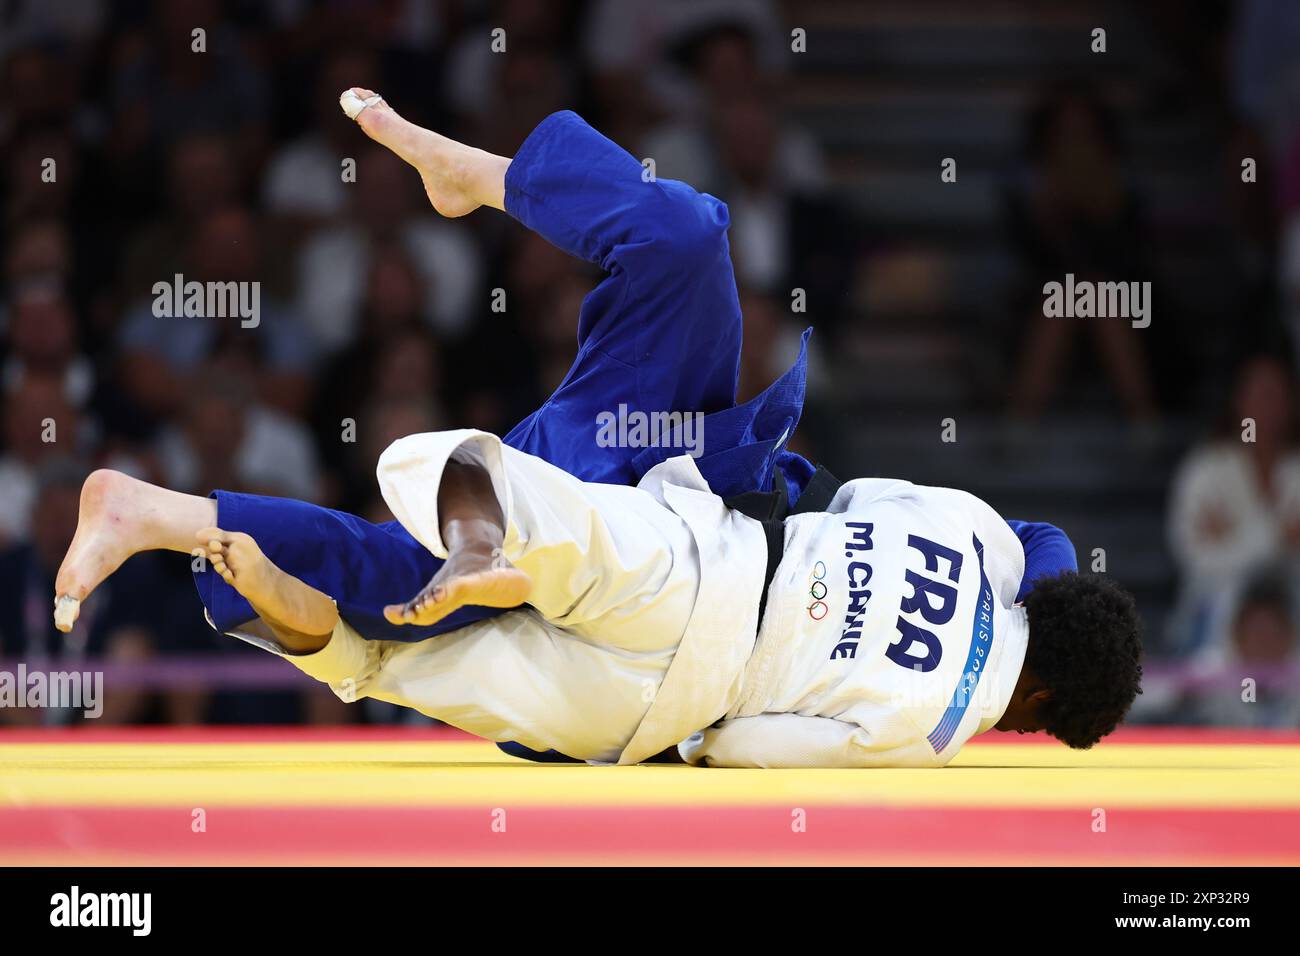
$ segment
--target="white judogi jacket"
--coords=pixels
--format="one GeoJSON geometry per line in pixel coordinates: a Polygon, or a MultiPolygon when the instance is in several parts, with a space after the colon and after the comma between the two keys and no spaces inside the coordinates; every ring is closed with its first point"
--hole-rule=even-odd
{"type": "Polygon", "coordinates": [[[647,473],[637,488],[585,483],[484,433],[466,430],[411,436],[392,445],[379,460],[379,485],[396,518],[434,554],[445,557],[436,503],[441,473],[450,457],[478,462],[489,471],[506,521],[504,554],[533,577],[532,610],[517,611],[417,643],[364,641],[341,621],[325,650],[288,659],[350,700],[368,696],[410,706],[491,739],[508,739],[598,762],[637,763],[675,744],[689,762],[720,766],[937,766],[946,763],[972,734],[991,728],[1005,710],[1023,662],[1028,632],[1024,609],[1013,606],[1025,560],[1015,534],[987,504],[964,492],[887,479],[862,479],[844,484],[826,511],[787,518],[783,556],[771,584],[761,629],[756,618],[767,558],[761,524],[723,506],[687,455],[665,461],[647,473]]]}
{"type": "Polygon", "coordinates": [[[740,695],[722,721],[684,741],[679,750],[689,762],[721,766],[942,766],[973,735],[992,728],[1005,711],[1023,663],[1029,633],[1024,608],[1013,605],[1024,571],[1024,552],[1014,533],[989,505],[965,492],[889,479],[860,479],[844,484],[824,514],[798,514],[785,520],[785,553],[773,579],[757,646],[746,667],[740,695]]]}

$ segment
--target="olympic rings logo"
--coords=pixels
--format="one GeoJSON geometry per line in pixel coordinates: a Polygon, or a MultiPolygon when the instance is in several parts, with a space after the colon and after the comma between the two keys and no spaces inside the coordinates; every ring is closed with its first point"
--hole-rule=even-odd
{"type": "Polygon", "coordinates": [[[815,564],[809,578],[809,592],[813,602],[806,608],[811,619],[818,621],[822,620],[828,613],[829,609],[824,599],[829,591],[824,580],[827,570],[824,562],[819,560],[815,564]]]}

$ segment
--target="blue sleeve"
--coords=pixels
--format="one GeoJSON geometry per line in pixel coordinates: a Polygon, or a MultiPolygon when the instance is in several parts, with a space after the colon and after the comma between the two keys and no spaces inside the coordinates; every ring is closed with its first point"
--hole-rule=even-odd
{"type": "Polygon", "coordinates": [[[1038,579],[1057,575],[1065,571],[1077,571],[1078,567],[1075,549],[1067,535],[1060,529],[1048,523],[1007,520],[1008,524],[1019,539],[1025,552],[1025,571],[1016,601],[1023,601],[1038,579]]]}

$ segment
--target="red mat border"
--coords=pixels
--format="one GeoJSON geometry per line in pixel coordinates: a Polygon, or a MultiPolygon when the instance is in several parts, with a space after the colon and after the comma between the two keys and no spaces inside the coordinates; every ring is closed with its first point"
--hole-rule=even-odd
{"type": "Polygon", "coordinates": [[[193,807],[35,807],[0,811],[0,860],[37,856],[84,863],[87,859],[133,857],[160,863],[183,863],[190,858],[236,863],[250,859],[285,858],[356,864],[375,859],[421,863],[469,859],[495,863],[518,859],[600,858],[655,863],[747,857],[862,861],[904,858],[917,861],[1067,861],[1073,858],[1118,862],[1154,858],[1195,862],[1241,859],[1293,863],[1300,861],[1300,810],[1136,809],[1116,809],[1108,812],[1106,833],[1094,832],[1091,809],[804,807],[806,832],[794,831],[796,809],[788,806],[660,807],[522,807],[504,810],[484,807],[206,807],[206,832],[192,832],[193,807]],[[493,822],[504,819],[506,832],[494,832],[493,822]]]}

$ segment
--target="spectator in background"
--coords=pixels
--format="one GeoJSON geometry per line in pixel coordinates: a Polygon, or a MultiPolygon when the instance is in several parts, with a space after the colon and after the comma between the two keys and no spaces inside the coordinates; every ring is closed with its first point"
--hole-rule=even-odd
{"type": "Polygon", "coordinates": [[[4,281],[6,289],[12,291],[33,281],[64,283],[72,276],[73,260],[70,239],[65,225],[57,219],[42,218],[16,225],[10,233],[12,240],[7,249],[4,259],[4,281]]]}
{"type": "Polygon", "coordinates": [[[509,251],[506,269],[506,287],[508,294],[508,314],[517,312],[526,317],[536,316],[544,309],[557,283],[580,265],[575,260],[533,231],[519,230],[509,251]]]}
{"type": "Polygon", "coordinates": [[[178,424],[163,429],[156,447],[167,486],[203,495],[216,488],[316,501],[320,491],[320,477],[309,431],[300,423],[258,402],[253,380],[238,368],[226,365],[217,360],[195,371],[187,380],[184,408],[178,424]]]}
{"type": "Polygon", "coordinates": [[[544,301],[538,312],[530,318],[530,352],[538,370],[538,387],[544,395],[554,394],[573,365],[574,344],[577,340],[580,311],[584,299],[594,286],[591,277],[571,267],[554,280],[547,289],[544,301]]]}
{"type": "Polygon", "coordinates": [[[405,328],[395,333],[389,340],[389,346],[373,355],[369,378],[372,384],[368,396],[371,400],[388,401],[417,400],[436,406],[436,397],[442,393],[441,351],[437,339],[426,329],[418,325],[405,328]]]}
{"type": "Polygon", "coordinates": [[[21,138],[11,152],[0,153],[5,164],[4,230],[7,235],[3,275],[0,284],[5,295],[30,278],[58,280],[83,314],[87,314],[96,289],[113,282],[117,239],[106,230],[103,218],[73,214],[74,203],[86,199],[81,173],[83,158],[67,128],[49,125],[33,130],[21,138]]]}
{"type": "Polygon", "coordinates": [[[733,11],[726,7],[678,34],[673,45],[675,60],[683,64],[692,86],[691,107],[677,112],[641,139],[643,154],[656,160],[656,175],[684,180],[727,201],[732,225],[729,238],[738,280],[743,285],[772,296],[788,297],[793,286],[802,288],[815,311],[823,338],[832,338],[843,316],[862,233],[840,203],[829,201],[825,192],[828,182],[821,151],[807,131],[787,121],[777,109],[771,58],[762,57],[764,19],[753,4],[733,11]],[[751,17],[739,16],[747,8],[751,17]]]}
{"type": "Polygon", "coordinates": [[[48,374],[25,374],[5,395],[3,425],[4,451],[0,458],[0,487],[4,492],[0,497],[0,546],[24,540],[30,531],[32,515],[39,487],[39,470],[48,462],[77,452],[83,444],[80,415],[67,398],[65,384],[61,378],[48,374]]]}
{"type": "Polygon", "coordinates": [[[80,157],[75,143],[65,127],[48,125],[30,131],[7,152],[6,187],[6,213],[11,222],[43,218],[66,219],[70,217],[72,199],[78,180],[80,157]]]}
{"type": "Polygon", "coordinates": [[[1276,270],[1281,294],[1280,298],[1282,322],[1293,348],[1290,358],[1293,363],[1300,360],[1300,311],[1300,143],[1297,144],[1296,168],[1288,171],[1295,179],[1287,186],[1295,193],[1290,198],[1294,204],[1287,212],[1281,231],[1276,270]]]}
{"type": "MultiPolygon", "coordinates": [[[[1276,170],[1271,163],[1257,161],[1255,168],[1256,182],[1243,182],[1243,157],[1262,158],[1269,153],[1258,131],[1245,123],[1238,122],[1222,152],[1220,197],[1229,234],[1221,268],[1234,285],[1231,302],[1237,303],[1238,311],[1268,335],[1276,321],[1281,223],[1300,208],[1300,142],[1289,164],[1276,170]]],[[[1300,247],[1294,247],[1282,261],[1283,281],[1300,292],[1300,247]]],[[[1231,337],[1240,342],[1242,329],[1234,323],[1231,337]]],[[[1300,327],[1292,321],[1293,341],[1300,327]]]]}
{"type": "Polygon", "coordinates": [[[249,169],[256,165],[265,150],[268,102],[266,78],[243,48],[243,39],[223,18],[220,0],[155,0],[147,31],[123,37],[116,52],[120,62],[112,95],[114,119],[112,148],[118,156],[135,160],[183,137],[217,131],[229,136],[240,163],[249,169]],[[204,30],[205,54],[196,56],[193,31],[204,30]]]}
{"type": "Polygon", "coordinates": [[[79,74],[74,64],[60,57],[54,44],[38,44],[34,36],[23,37],[10,33],[7,25],[0,33],[0,54],[7,54],[0,75],[6,94],[0,106],[0,143],[5,146],[7,156],[14,145],[13,138],[30,129],[61,121],[75,113],[80,91],[78,87],[79,74]],[[30,44],[8,50],[9,42],[30,44]]]}
{"type": "MultiPolygon", "coordinates": [[[[799,349],[801,335],[808,325],[798,320],[804,316],[792,316],[775,298],[741,287],[739,295],[744,324],[744,331],[737,401],[743,402],[755,397],[788,370],[799,349]]],[[[829,377],[822,363],[822,352],[813,347],[810,340],[808,387],[810,393],[816,394],[829,377]]],[[[796,432],[796,440],[802,432],[796,432]]]]}
{"type": "MultiPolygon", "coordinates": [[[[653,122],[668,116],[701,119],[709,112],[700,83],[700,71],[690,74],[704,59],[712,66],[755,68],[769,77],[781,68],[790,49],[775,0],[659,0],[655,3],[629,4],[621,0],[595,0],[589,11],[582,45],[584,58],[592,75],[591,89],[601,110],[604,131],[617,142],[640,142],[640,134],[653,122]],[[732,43],[719,57],[697,57],[698,41],[724,33],[744,35],[745,50],[732,43]]],[[[726,77],[743,80],[740,71],[725,69],[726,77]]],[[[710,70],[702,76],[706,82],[718,78],[710,70]]],[[[698,180],[688,180],[705,190],[698,180]]]]}
{"type": "MultiPolygon", "coordinates": [[[[792,316],[771,297],[741,287],[739,295],[744,327],[736,402],[742,403],[755,397],[788,370],[793,356],[798,353],[801,335],[806,325],[798,321],[803,316],[792,316]]],[[[814,397],[829,377],[823,365],[823,351],[816,349],[814,339],[810,343],[807,372],[809,395],[814,397]]],[[[815,456],[807,427],[801,425],[786,445],[790,450],[813,457],[815,456]]]]}
{"type": "MultiPolygon", "coordinates": [[[[498,277],[493,280],[504,291],[504,311],[490,310],[463,341],[454,343],[447,367],[447,398],[456,421],[503,435],[537,406],[549,392],[542,389],[538,345],[543,317],[549,312],[554,292],[575,269],[583,273],[585,267],[533,232],[517,227],[508,230],[498,277]]],[[[565,343],[571,358],[576,336],[565,343]]],[[[596,280],[588,279],[588,290],[596,280]]]]}
{"type": "Polygon", "coordinates": [[[359,85],[378,88],[378,70],[374,56],[367,51],[349,48],[329,56],[320,74],[312,101],[314,124],[305,134],[276,150],[263,177],[262,194],[267,212],[286,226],[290,235],[297,236],[309,228],[320,226],[345,213],[350,186],[342,180],[342,159],[355,156],[359,147],[355,125],[338,107],[340,91],[359,85]]]}
{"type": "Polygon", "coordinates": [[[1293,372],[1278,355],[1260,355],[1247,360],[1239,371],[1230,420],[1219,438],[1194,448],[1177,469],[1171,489],[1169,520],[1170,546],[1181,575],[1181,596],[1173,619],[1172,642],[1185,652],[1225,644],[1240,591],[1249,577],[1265,567],[1286,566],[1294,576],[1300,556],[1300,449],[1296,442],[1295,390],[1293,372]]]}
{"type": "Polygon", "coordinates": [[[804,192],[821,190],[827,181],[820,149],[806,131],[779,120],[772,105],[778,100],[771,73],[761,69],[757,38],[750,23],[723,19],[683,35],[677,44],[674,59],[685,67],[683,75],[691,84],[690,108],[679,110],[638,140],[645,155],[655,158],[657,175],[689,181],[701,191],[722,195],[728,186],[751,185],[756,180],[774,179],[784,189],[804,192]],[[742,112],[730,129],[721,128],[730,121],[733,106],[742,112]],[[754,157],[736,155],[737,149],[757,149],[754,157]]]}
{"type": "Polygon", "coordinates": [[[743,342],[736,402],[742,403],[755,397],[784,371],[780,366],[783,357],[780,351],[782,320],[770,298],[742,289],[739,294],[743,321],[743,342]]]}
{"type": "Polygon", "coordinates": [[[545,46],[530,46],[517,52],[504,61],[495,76],[490,92],[491,109],[463,123],[470,131],[465,134],[481,140],[487,150],[508,153],[514,150],[545,117],[559,110],[582,106],[569,61],[561,54],[545,46]]]}
{"type": "Polygon", "coordinates": [[[1300,41],[1300,7],[1288,0],[1240,0],[1236,6],[1233,34],[1227,54],[1233,104],[1239,113],[1264,132],[1275,150],[1289,141],[1297,126],[1297,107],[1300,103],[1300,71],[1297,67],[1295,52],[1300,41]]]}
{"type": "Polygon", "coordinates": [[[13,0],[6,5],[0,25],[3,29],[3,37],[0,41],[0,57],[23,45],[42,41],[55,42],[62,48],[69,48],[79,54],[91,46],[104,25],[109,11],[108,0],[13,0]]]}
{"type": "Polygon", "coordinates": [[[397,245],[404,251],[424,283],[420,314],[430,326],[443,335],[458,335],[481,307],[476,305],[480,281],[479,253],[471,234],[462,223],[444,220],[426,212],[427,203],[416,203],[414,191],[418,176],[389,150],[366,146],[358,154],[357,181],[351,188],[350,220],[314,234],[304,245],[297,265],[297,307],[320,344],[330,353],[345,347],[358,333],[359,320],[372,265],[377,252],[397,245]]]}
{"type": "Polygon", "coordinates": [[[1300,728],[1300,697],[1294,691],[1296,677],[1300,677],[1300,642],[1297,637],[1295,591],[1288,582],[1288,574],[1264,573],[1252,580],[1244,590],[1233,611],[1226,643],[1206,650],[1194,666],[1200,688],[1186,704],[1189,716],[1198,722],[1235,727],[1300,728]],[[1252,681],[1251,693],[1247,696],[1243,682],[1252,681]]]}
{"type": "Polygon", "coordinates": [[[406,330],[423,326],[422,314],[425,291],[421,278],[401,246],[391,244],[377,251],[370,268],[357,338],[331,358],[319,379],[330,387],[318,389],[312,412],[315,435],[322,458],[342,484],[331,490],[329,500],[347,510],[361,498],[369,499],[369,486],[373,484],[373,461],[363,461],[356,453],[356,444],[343,440],[350,423],[354,430],[376,386],[373,377],[382,353],[395,347],[394,342],[406,330]]]}
{"type": "Polygon", "coordinates": [[[451,112],[470,129],[466,134],[488,151],[514,150],[530,130],[559,103],[572,107],[577,87],[566,42],[575,5],[567,0],[497,0],[486,19],[467,28],[450,49],[443,78],[444,97],[451,112]],[[493,48],[493,29],[503,29],[508,57],[493,48]]]}
{"type": "Polygon", "coordinates": [[[820,153],[805,135],[782,122],[769,99],[752,91],[720,104],[713,126],[721,172],[717,194],[728,203],[732,222],[729,240],[739,283],[786,306],[795,287],[802,289],[807,308],[815,315],[820,337],[810,346],[815,351],[820,343],[833,342],[846,316],[855,265],[862,244],[860,227],[842,203],[825,194],[820,153]]]}
{"type": "Polygon", "coordinates": [[[1038,419],[1073,368],[1077,335],[1088,335],[1096,356],[1132,421],[1145,424],[1157,420],[1158,412],[1149,368],[1134,328],[1116,318],[1073,320],[1044,317],[1042,288],[1049,281],[1064,282],[1068,272],[1079,281],[1141,281],[1153,278],[1146,252],[1149,240],[1142,204],[1125,182],[1116,114],[1099,98],[1067,86],[1053,89],[1029,116],[1027,141],[1028,167],[1006,195],[1006,214],[1013,247],[1021,263],[1023,284],[1017,309],[1027,316],[1027,327],[1016,330],[1016,342],[1023,342],[1011,400],[1012,414],[1029,422],[1038,419]]]}
{"type": "Polygon", "coordinates": [[[435,405],[421,397],[402,397],[377,400],[367,407],[360,420],[359,457],[368,463],[371,480],[366,488],[359,493],[359,505],[355,513],[376,524],[395,520],[373,479],[374,467],[383,451],[393,442],[404,436],[446,428],[446,423],[435,405]]]}
{"type": "Polygon", "coordinates": [[[439,423],[429,427],[421,427],[416,431],[427,431],[446,426],[447,420],[438,397],[442,390],[442,354],[437,340],[425,327],[414,325],[394,332],[386,341],[385,346],[370,355],[367,366],[359,371],[364,380],[370,383],[362,404],[351,415],[357,419],[359,429],[368,429],[359,441],[342,443],[339,428],[335,429],[332,440],[346,448],[344,471],[345,510],[370,505],[377,494],[375,471],[379,455],[387,445],[375,446],[377,436],[369,432],[378,426],[389,444],[399,436],[387,424],[391,417],[375,418],[374,409],[414,408],[419,410],[419,424],[439,423]]]}
{"type": "MultiPolygon", "coordinates": [[[[785,167],[780,151],[782,144],[796,142],[803,138],[782,130],[769,100],[753,92],[719,104],[716,118],[717,146],[722,172],[718,193],[728,204],[732,220],[730,239],[738,282],[766,292],[775,292],[788,285],[797,251],[790,246],[794,218],[800,213],[795,200],[798,190],[814,187],[818,176],[807,168],[797,171],[804,161],[789,159],[795,169],[785,167]]],[[[791,151],[802,152],[797,146],[791,151]]]]}
{"type": "MultiPolygon", "coordinates": [[[[213,358],[220,357],[224,366],[240,365],[249,379],[256,381],[259,399],[266,407],[296,417],[309,405],[317,349],[295,314],[279,302],[264,288],[259,287],[257,323],[246,328],[240,315],[218,316],[155,315],[154,298],[139,300],[123,321],[117,337],[119,360],[118,386],[133,406],[156,426],[189,403],[194,371],[213,358]]],[[[187,239],[181,273],[185,281],[260,283],[263,262],[258,223],[248,211],[231,205],[210,213],[195,224],[187,239]]],[[[172,273],[160,273],[154,281],[173,285],[172,273]]]]}
{"type": "Polygon", "coordinates": [[[49,282],[32,282],[18,290],[9,309],[8,328],[0,371],[0,385],[6,393],[12,393],[29,377],[48,377],[62,384],[63,396],[72,407],[80,409],[85,407],[94,394],[96,379],[93,363],[80,352],[77,325],[71,304],[56,284],[49,282]]]}
{"type": "Polygon", "coordinates": [[[124,255],[122,297],[129,303],[149,294],[154,282],[171,279],[174,273],[183,271],[184,254],[195,231],[217,212],[237,203],[244,187],[242,169],[228,139],[218,133],[196,133],[175,141],[168,151],[166,176],[168,205],[161,216],[137,230],[124,255]]]}

